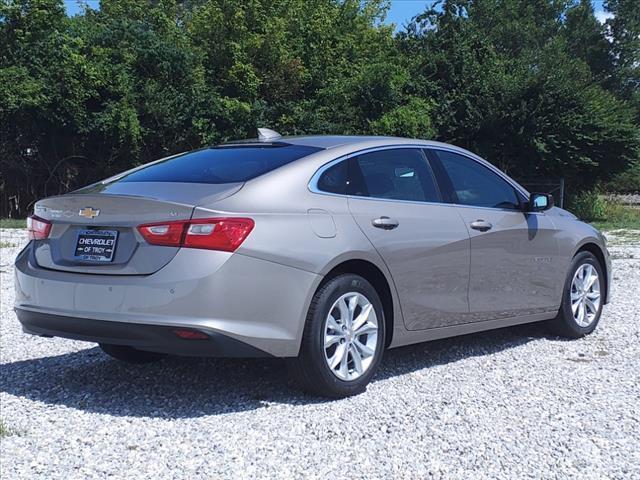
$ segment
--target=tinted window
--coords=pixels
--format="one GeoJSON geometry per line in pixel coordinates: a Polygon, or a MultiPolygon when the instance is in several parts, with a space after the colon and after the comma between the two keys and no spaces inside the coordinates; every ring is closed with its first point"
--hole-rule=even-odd
{"type": "Polygon", "coordinates": [[[243,182],[264,174],[288,163],[321,150],[314,147],[291,145],[278,146],[266,145],[265,146],[227,147],[213,147],[191,152],[159,162],[125,176],[116,181],[125,182],[177,182],[217,184],[243,182]]]}
{"type": "Polygon", "coordinates": [[[519,201],[515,190],[509,183],[493,172],[479,163],[464,156],[446,151],[434,150],[452,184],[452,187],[457,198],[458,204],[483,207],[515,209],[519,208],[519,201]]]}
{"type": "Polygon", "coordinates": [[[321,176],[318,181],[318,190],[331,193],[343,194],[346,193],[347,177],[347,160],[338,163],[327,169],[321,176]]]}
{"type": "Polygon", "coordinates": [[[420,150],[414,149],[394,149],[374,152],[358,156],[353,163],[349,177],[349,194],[387,199],[437,202],[439,198],[436,186],[430,170],[420,150]]]}

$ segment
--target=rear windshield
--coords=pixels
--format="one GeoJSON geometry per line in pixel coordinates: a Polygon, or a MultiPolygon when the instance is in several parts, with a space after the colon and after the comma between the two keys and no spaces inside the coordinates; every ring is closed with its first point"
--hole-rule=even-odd
{"type": "Polygon", "coordinates": [[[131,173],[117,180],[119,182],[175,182],[221,184],[245,182],[305,156],[315,153],[322,149],[314,147],[287,144],[277,145],[270,145],[234,146],[222,146],[203,149],[191,152],[159,162],[131,173]]]}

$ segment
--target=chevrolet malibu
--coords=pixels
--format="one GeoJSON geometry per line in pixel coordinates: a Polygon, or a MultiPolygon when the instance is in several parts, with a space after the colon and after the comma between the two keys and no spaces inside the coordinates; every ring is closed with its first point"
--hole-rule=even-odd
{"type": "Polygon", "coordinates": [[[361,392],[376,373],[385,349],[425,341],[543,320],[558,334],[576,339],[594,331],[610,293],[611,263],[605,240],[599,232],[553,204],[550,195],[531,193],[489,163],[466,150],[443,143],[388,137],[315,136],[284,137],[262,128],[258,139],[232,142],[181,154],[144,165],[68,194],[39,200],[27,224],[31,241],[16,258],[16,312],[25,332],[42,336],[56,336],[98,343],[107,355],[126,362],[141,363],[161,359],[165,354],[228,357],[289,357],[290,372],[304,390],[330,397],[343,397],[361,392]]]}

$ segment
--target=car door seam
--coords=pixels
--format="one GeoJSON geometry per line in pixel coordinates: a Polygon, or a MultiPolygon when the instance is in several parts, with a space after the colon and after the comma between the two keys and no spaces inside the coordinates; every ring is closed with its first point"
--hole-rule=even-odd
{"type": "MultiPolygon", "coordinates": [[[[364,237],[374,250],[387,270],[390,279],[392,284],[398,300],[398,309],[400,313],[401,317],[402,324],[406,330],[408,330],[405,321],[402,305],[397,287],[394,277],[389,266],[379,251],[356,219],[351,208],[351,197],[347,195],[347,207],[353,221],[361,232],[364,237]]],[[[395,321],[394,324],[395,327],[395,321]]]]}
{"type": "Polygon", "coordinates": [[[455,207],[456,213],[465,227],[468,237],[468,246],[469,258],[468,267],[467,290],[467,313],[471,313],[470,295],[471,281],[472,257],[473,252],[471,244],[473,237],[470,231],[469,226],[456,206],[455,207]]]}

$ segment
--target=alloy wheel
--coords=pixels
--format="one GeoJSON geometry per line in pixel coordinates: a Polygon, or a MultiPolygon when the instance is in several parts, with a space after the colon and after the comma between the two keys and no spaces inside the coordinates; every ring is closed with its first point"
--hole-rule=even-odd
{"type": "Polygon", "coordinates": [[[324,351],[327,364],[334,375],[345,382],[355,380],[366,372],[374,360],[378,336],[378,321],[375,310],[371,302],[362,294],[358,292],[350,292],[343,295],[335,301],[326,318],[324,329],[324,351]]]}
{"type": "Polygon", "coordinates": [[[597,270],[593,265],[586,263],[578,268],[573,277],[570,294],[572,312],[575,321],[579,326],[584,328],[590,326],[595,319],[599,310],[601,299],[599,274],[597,270]]]}

